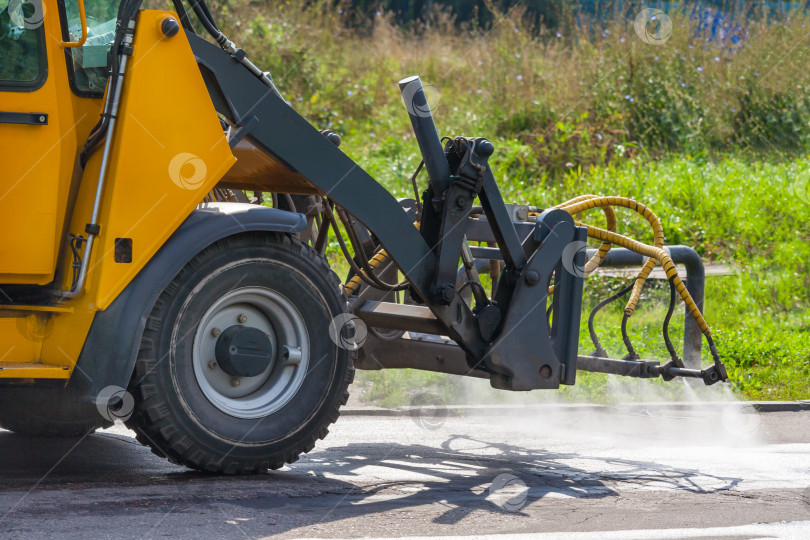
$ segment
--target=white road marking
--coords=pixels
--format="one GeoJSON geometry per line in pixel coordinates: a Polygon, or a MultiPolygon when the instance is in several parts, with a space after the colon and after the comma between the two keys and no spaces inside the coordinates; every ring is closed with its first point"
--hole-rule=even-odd
{"type": "MultiPolygon", "coordinates": [[[[630,530],[581,532],[540,533],[466,536],[401,537],[397,540],[423,540],[428,537],[434,540],[457,540],[463,538],[467,540],[671,540],[739,537],[746,540],[764,539],[783,540],[807,540],[810,536],[810,521],[762,523],[746,525],[723,527],[630,530]]],[[[320,540],[314,538],[300,540],[320,540]]]]}

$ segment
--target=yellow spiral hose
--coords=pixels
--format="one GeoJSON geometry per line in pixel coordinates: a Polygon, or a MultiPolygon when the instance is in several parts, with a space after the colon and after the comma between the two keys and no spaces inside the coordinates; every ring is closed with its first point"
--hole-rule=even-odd
{"type": "MultiPolygon", "coordinates": [[[[612,244],[608,242],[604,242],[600,246],[595,255],[588,260],[584,268],[585,278],[597,269],[610,249],[612,244]]],[[[602,206],[606,219],[606,229],[615,233],[617,225],[617,219],[616,214],[612,206],[602,206]]],[[[566,210],[570,206],[585,200],[598,199],[598,196],[589,194],[582,195],[560,204],[554,207],[566,210]]]]}
{"type": "MultiPolygon", "coordinates": [[[[707,337],[711,335],[709,327],[678,274],[675,265],[667,252],[661,248],[647,245],[619,234],[589,225],[577,222],[577,226],[583,226],[587,228],[589,237],[603,241],[607,241],[655,259],[661,263],[668,279],[672,279],[677,291],[685,303],[687,311],[692,315],[701,330],[707,337]]],[[[626,307],[625,312],[629,316],[633,311],[628,312],[626,307]]]]}
{"type": "MultiPolygon", "coordinates": [[[[635,200],[623,197],[589,197],[580,201],[564,203],[561,207],[572,215],[595,208],[605,208],[611,206],[620,206],[633,210],[647,219],[653,229],[654,239],[653,245],[657,248],[662,248],[664,244],[664,232],[659,219],[650,209],[635,200]]],[[[628,316],[633,313],[640,298],[641,292],[645,283],[656,263],[656,258],[650,257],[645,263],[634,284],[632,292],[625,309],[628,316]]],[[[609,228],[608,232],[615,232],[609,228]]]]}

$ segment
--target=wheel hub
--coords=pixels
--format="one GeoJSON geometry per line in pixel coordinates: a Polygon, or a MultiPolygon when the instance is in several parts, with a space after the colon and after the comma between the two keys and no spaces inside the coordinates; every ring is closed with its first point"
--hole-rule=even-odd
{"type": "Polygon", "coordinates": [[[251,286],[229,291],[212,303],[202,317],[194,338],[193,357],[194,373],[201,391],[210,402],[221,411],[236,418],[250,419],[264,417],[280,409],[289,402],[302,386],[308,369],[310,352],[309,337],[304,318],[292,302],[279,292],[263,287],[251,286]]]}
{"type": "Polygon", "coordinates": [[[272,343],[268,336],[259,329],[239,325],[235,325],[226,329],[219,337],[216,343],[215,350],[216,361],[223,371],[234,377],[253,377],[262,373],[270,367],[275,356],[275,351],[272,343]]]}

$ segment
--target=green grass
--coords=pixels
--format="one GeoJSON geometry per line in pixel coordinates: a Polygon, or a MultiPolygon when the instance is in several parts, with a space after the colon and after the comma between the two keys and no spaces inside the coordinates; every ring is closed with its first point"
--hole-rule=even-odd
{"type": "Polygon", "coordinates": [[[673,151],[702,155],[737,151],[772,155],[805,151],[810,143],[810,48],[808,15],[792,14],[788,23],[763,20],[745,22],[747,36],[741,48],[707,40],[685,13],[672,13],[672,37],[661,46],[646,45],[635,34],[631,20],[599,23],[603,30],[590,36],[574,26],[558,33],[532,27],[521,8],[498,14],[490,30],[456,25],[449,14],[437,12],[428,24],[397,28],[386,13],[372,18],[361,32],[355,29],[335,4],[291,1],[272,5],[232,0],[216,5],[221,25],[250,55],[257,64],[270,71],[292,106],[320,127],[332,127],[352,143],[349,151],[356,155],[371,154],[386,158],[385,163],[372,163],[369,170],[384,179],[398,178],[413,168],[412,139],[396,83],[403,76],[418,73],[431,88],[437,123],[443,133],[484,135],[509,144],[512,160],[506,171],[517,181],[531,182],[547,179],[571,169],[624,161],[640,153],[657,157],[673,151]]]}

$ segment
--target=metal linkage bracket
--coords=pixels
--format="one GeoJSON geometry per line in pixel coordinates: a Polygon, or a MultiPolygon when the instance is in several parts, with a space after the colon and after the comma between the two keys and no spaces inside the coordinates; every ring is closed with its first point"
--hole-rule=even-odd
{"type": "Polygon", "coordinates": [[[431,291],[437,302],[449,304],[456,295],[455,284],[462,247],[466,231],[466,224],[474,201],[482,189],[484,174],[488,166],[487,161],[494,151],[494,146],[487,139],[468,139],[459,137],[447,145],[448,162],[454,157],[452,149],[461,157],[455,176],[450,177],[451,182],[449,188],[441,197],[441,216],[439,220],[438,235],[434,240],[437,247],[437,261],[436,274],[431,291]]]}
{"type": "MultiPolygon", "coordinates": [[[[531,254],[518,279],[514,280],[510,303],[500,334],[487,352],[484,358],[487,367],[494,373],[490,381],[493,387],[514,390],[527,390],[545,388],[557,388],[560,384],[573,379],[576,368],[576,359],[583,276],[565,272],[560,262],[566,248],[585,233],[574,225],[573,219],[566,211],[552,210],[543,213],[537,218],[536,233],[525,240],[524,246],[531,254]],[[557,306],[557,319],[550,329],[546,310],[549,284],[556,273],[555,302],[557,306]]],[[[573,265],[584,264],[584,253],[574,253],[573,265]]]]}

